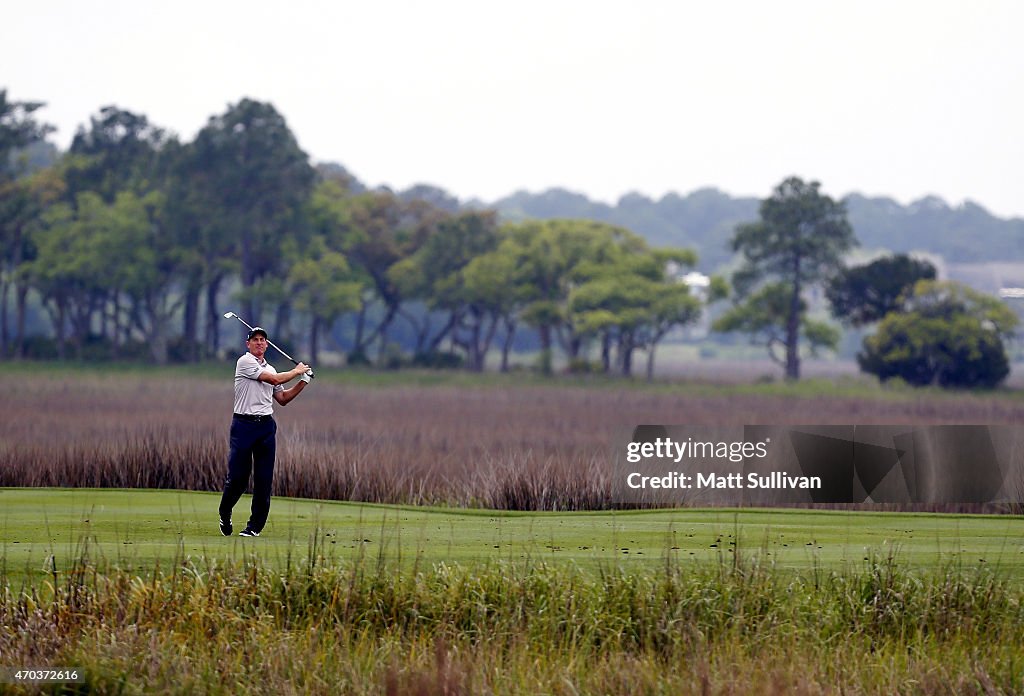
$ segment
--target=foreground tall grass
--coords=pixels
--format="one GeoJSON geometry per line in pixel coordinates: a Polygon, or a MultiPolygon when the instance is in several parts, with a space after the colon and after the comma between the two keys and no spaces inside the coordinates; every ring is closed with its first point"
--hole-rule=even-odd
{"type": "MultiPolygon", "coordinates": [[[[610,507],[609,461],[614,430],[646,423],[724,424],[937,423],[1019,423],[1024,421],[1024,401],[995,397],[867,399],[828,394],[789,397],[700,388],[650,392],[622,387],[513,386],[503,379],[490,387],[402,384],[346,384],[320,379],[287,408],[278,408],[279,434],[275,493],[288,496],[390,503],[442,504],[503,509],[568,510],[610,507]]],[[[232,394],[229,365],[220,380],[192,374],[96,372],[33,373],[30,380],[12,379],[0,404],[0,486],[133,487],[220,490],[225,472],[232,394]]]]}
{"type": "Polygon", "coordinates": [[[1024,692],[1024,590],[989,571],[949,567],[940,572],[911,573],[890,557],[873,559],[856,571],[787,573],[745,556],[711,566],[667,561],[659,571],[630,575],[611,567],[596,575],[564,566],[496,564],[471,570],[443,564],[399,573],[370,559],[327,564],[313,541],[308,558],[276,573],[254,561],[199,567],[184,561],[142,577],[89,565],[86,552],[74,566],[32,586],[0,581],[0,666],[71,666],[85,671],[81,692],[435,694],[503,693],[778,694],[1016,694],[1024,692]]]}

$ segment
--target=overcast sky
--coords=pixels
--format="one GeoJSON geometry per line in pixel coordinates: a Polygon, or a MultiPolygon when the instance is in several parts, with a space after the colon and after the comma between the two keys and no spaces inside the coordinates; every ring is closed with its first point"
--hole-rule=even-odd
{"type": "Polygon", "coordinates": [[[302,146],[315,161],[338,161],[369,185],[432,183],[462,198],[495,199],[519,189],[568,188],[611,203],[632,190],[654,197],[713,185],[733,195],[765,196],[788,174],[819,180],[828,194],[888,195],[904,203],[933,193],[956,205],[971,199],[998,215],[1024,216],[1024,88],[1024,2],[698,2],[453,1],[407,2],[108,2],[35,0],[6,4],[0,23],[0,84],[12,99],[46,101],[42,117],[60,128],[55,141],[66,148],[76,127],[108,103],[146,114],[152,122],[190,139],[207,119],[243,97],[270,101],[284,114],[302,146]]]}

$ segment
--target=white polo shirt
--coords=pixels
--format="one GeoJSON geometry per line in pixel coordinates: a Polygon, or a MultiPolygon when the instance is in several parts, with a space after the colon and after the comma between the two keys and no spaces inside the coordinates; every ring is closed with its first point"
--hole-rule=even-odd
{"type": "Polygon", "coordinates": [[[261,364],[252,353],[246,352],[237,360],[234,381],[234,413],[249,415],[272,415],[273,409],[273,393],[284,389],[284,385],[272,385],[266,382],[259,381],[259,375],[263,372],[277,373],[276,369],[264,360],[261,364]]]}

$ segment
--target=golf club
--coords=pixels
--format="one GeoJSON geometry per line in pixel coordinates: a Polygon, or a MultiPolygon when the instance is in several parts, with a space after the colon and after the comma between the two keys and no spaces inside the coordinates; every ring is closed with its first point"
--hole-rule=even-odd
{"type": "MultiPolygon", "coordinates": [[[[224,314],[224,318],[234,318],[239,321],[251,331],[253,330],[253,327],[232,311],[229,311],[224,314]]],[[[274,348],[286,358],[296,365],[298,364],[298,361],[293,358],[267,338],[267,343],[274,348]]],[[[311,367],[307,372],[307,373],[312,380],[315,376],[311,367]]]]}

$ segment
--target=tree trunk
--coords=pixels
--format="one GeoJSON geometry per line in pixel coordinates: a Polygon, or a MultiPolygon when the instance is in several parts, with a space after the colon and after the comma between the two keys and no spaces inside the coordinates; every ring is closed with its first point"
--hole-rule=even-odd
{"type": "Polygon", "coordinates": [[[146,308],[149,318],[150,328],[147,333],[143,327],[139,327],[147,337],[152,355],[157,365],[166,365],[169,361],[169,350],[167,332],[167,321],[169,315],[166,296],[150,296],[146,298],[146,308]]]}
{"type": "Polygon", "coordinates": [[[647,361],[647,381],[652,383],[654,369],[656,345],[662,340],[668,331],[668,328],[663,331],[659,331],[652,334],[650,339],[648,356],[647,361]]]}
{"type": "Polygon", "coordinates": [[[257,304],[252,298],[248,298],[242,301],[242,316],[252,327],[261,326],[260,322],[257,318],[257,304]]]}
{"type": "Polygon", "coordinates": [[[320,319],[314,314],[311,320],[310,335],[310,341],[309,354],[310,364],[316,364],[318,360],[318,337],[320,326],[320,319]]]}
{"type": "Polygon", "coordinates": [[[363,349],[363,337],[367,307],[367,303],[362,301],[360,303],[360,309],[356,318],[356,331],[354,339],[354,344],[352,350],[353,353],[360,353],[363,349]]]}
{"type": "Polygon", "coordinates": [[[539,326],[539,334],[541,342],[541,369],[544,375],[548,375],[552,374],[552,330],[550,325],[545,323],[539,326]]]}
{"type": "Polygon", "coordinates": [[[107,309],[109,292],[105,293],[100,302],[100,307],[99,311],[100,319],[100,326],[99,331],[100,337],[104,340],[108,340],[108,314],[107,309]]]}
{"type": "Polygon", "coordinates": [[[114,360],[119,358],[120,347],[122,338],[120,334],[121,327],[120,324],[120,311],[119,292],[115,291],[113,295],[112,305],[113,304],[111,320],[112,320],[112,330],[111,355],[114,360]]]}
{"type": "Polygon", "coordinates": [[[800,311],[800,296],[801,286],[799,276],[799,257],[795,261],[795,277],[786,329],[786,379],[794,381],[799,380],[800,374],[799,339],[800,311]]]}
{"type": "Polygon", "coordinates": [[[484,371],[486,362],[486,357],[495,336],[499,320],[499,316],[492,315],[491,323],[484,337],[480,350],[480,367],[479,371],[484,371]]]}
{"type": "Polygon", "coordinates": [[[426,347],[426,353],[433,353],[438,350],[445,337],[450,337],[454,348],[455,340],[454,329],[461,319],[459,312],[453,311],[445,325],[429,342],[426,347]]]}
{"type": "Polygon", "coordinates": [[[575,334],[570,334],[570,337],[568,341],[568,351],[570,360],[574,360],[578,358],[582,345],[582,338],[575,334]]]}
{"type": "Polygon", "coordinates": [[[157,365],[166,365],[169,361],[169,350],[166,332],[165,328],[157,321],[152,328],[149,340],[149,347],[154,360],[157,365]]]}
{"type": "Polygon", "coordinates": [[[626,332],[620,336],[619,345],[619,358],[622,375],[627,377],[631,376],[632,366],[632,355],[634,349],[632,333],[626,332]]]}
{"type": "Polygon", "coordinates": [[[200,290],[199,286],[190,284],[185,293],[182,334],[183,341],[186,347],[189,362],[198,362],[199,356],[197,336],[200,290]]]}
{"type": "Polygon", "coordinates": [[[80,361],[83,357],[83,350],[90,333],[91,323],[91,300],[83,302],[80,298],[78,303],[73,303],[70,314],[70,318],[72,333],[72,339],[75,350],[75,357],[80,361]]]}
{"type": "Polygon", "coordinates": [[[378,363],[383,355],[386,344],[387,332],[396,315],[399,308],[397,304],[388,306],[387,313],[377,329],[379,336],[379,348],[377,358],[378,363]]]}
{"type": "Polygon", "coordinates": [[[516,324],[505,317],[505,325],[506,331],[502,346],[501,372],[506,374],[509,370],[509,356],[511,348],[513,344],[516,328],[516,324]]]}
{"type": "Polygon", "coordinates": [[[426,348],[430,334],[431,322],[431,312],[425,309],[422,322],[418,321],[413,313],[400,307],[397,314],[406,321],[415,334],[415,343],[413,350],[413,355],[420,355],[427,352],[426,348]]]}
{"type": "Polygon", "coordinates": [[[58,359],[63,361],[66,356],[65,323],[65,313],[66,315],[65,302],[62,300],[58,300],[56,313],[55,324],[58,354],[58,359]]]}
{"type": "Polygon", "coordinates": [[[207,349],[211,355],[217,356],[219,352],[219,323],[221,316],[217,307],[217,297],[223,277],[219,276],[211,280],[207,287],[206,298],[207,309],[206,342],[207,349]]]}
{"type": "Polygon", "coordinates": [[[376,361],[378,365],[380,365],[385,354],[387,331],[386,327],[382,324],[380,328],[376,361]]]}
{"type": "Polygon", "coordinates": [[[469,365],[471,371],[478,372],[482,370],[480,354],[480,341],[481,319],[476,317],[470,328],[468,343],[469,365]]]}
{"type": "Polygon", "coordinates": [[[242,318],[252,326],[262,326],[258,315],[261,308],[253,294],[253,287],[258,279],[248,269],[249,265],[246,260],[248,258],[247,253],[243,259],[243,268],[241,276],[242,288],[241,293],[244,299],[241,301],[242,318]]]}
{"type": "Polygon", "coordinates": [[[241,255],[241,264],[240,279],[242,287],[242,294],[244,298],[241,304],[243,318],[253,326],[259,325],[259,321],[256,316],[255,309],[256,309],[252,289],[258,279],[254,270],[254,264],[252,258],[252,243],[250,233],[246,232],[240,235],[241,255]]]}
{"type": "Polygon", "coordinates": [[[27,300],[28,286],[25,284],[19,284],[16,288],[16,338],[15,354],[20,359],[24,359],[26,351],[25,331],[27,307],[27,300]]]}
{"type": "Polygon", "coordinates": [[[287,340],[286,334],[290,332],[290,304],[286,301],[279,304],[275,313],[273,335],[277,336],[280,340],[287,340]]]}
{"type": "Polygon", "coordinates": [[[414,354],[423,354],[427,352],[427,346],[429,342],[431,324],[430,313],[428,309],[425,313],[424,319],[421,325],[414,321],[412,317],[406,313],[405,315],[409,322],[416,332],[416,342],[414,350],[414,354]]]}
{"type": "Polygon", "coordinates": [[[5,278],[2,282],[2,290],[0,290],[0,359],[7,357],[7,350],[9,342],[8,319],[8,301],[10,282],[5,278]]]}
{"type": "Polygon", "coordinates": [[[604,374],[609,374],[611,371],[611,349],[612,337],[610,331],[604,331],[602,337],[602,344],[601,353],[602,365],[604,374]]]}

